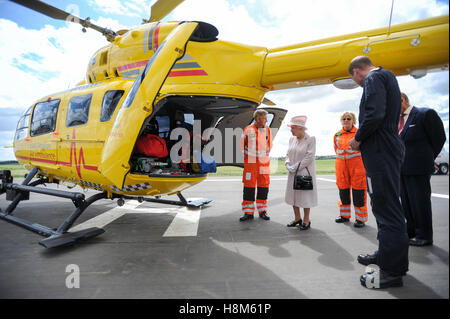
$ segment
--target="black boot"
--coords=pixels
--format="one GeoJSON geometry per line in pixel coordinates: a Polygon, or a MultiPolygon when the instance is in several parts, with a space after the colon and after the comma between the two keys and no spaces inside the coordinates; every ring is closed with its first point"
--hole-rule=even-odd
{"type": "Polygon", "coordinates": [[[355,224],[354,222],[354,227],[359,228],[361,228],[365,226],[365,223],[362,222],[358,220],[356,220],[355,224]]]}
{"type": "Polygon", "coordinates": [[[268,212],[264,211],[260,213],[259,216],[261,218],[267,221],[268,220],[270,220],[270,218],[267,213],[268,212]]]}
{"type": "Polygon", "coordinates": [[[247,214],[243,214],[245,215],[240,218],[241,223],[243,221],[251,220],[255,217],[253,215],[247,214]]]}
{"type": "Polygon", "coordinates": [[[362,254],[358,255],[357,260],[359,263],[366,266],[372,264],[377,264],[377,254],[375,253],[371,255],[369,254],[362,254]]]}
{"type": "Polygon", "coordinates": [[[340,216],[336,218],[335,221],[337,223],[342,223],[349,222],[350,219],[349,218],[345,218],[340,216]]]}

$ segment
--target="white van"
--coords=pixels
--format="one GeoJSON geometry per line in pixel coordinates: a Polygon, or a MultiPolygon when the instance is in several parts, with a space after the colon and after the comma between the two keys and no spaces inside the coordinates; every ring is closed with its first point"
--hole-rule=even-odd
{"type": "Polygon", "coordinates": [[[435,160],[435,165],[436,169],[435,174],[441,174],[445,175],[448,173],[449,159],[449,153],[444,149],[443,148],[440,154],[439,154],[435,160]]]}

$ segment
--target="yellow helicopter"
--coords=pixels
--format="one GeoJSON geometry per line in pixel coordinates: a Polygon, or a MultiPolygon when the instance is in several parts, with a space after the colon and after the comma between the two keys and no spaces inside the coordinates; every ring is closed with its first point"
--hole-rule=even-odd
{"type": "MultiPolygon", "coordinates": [[[[184,0],[161,0],[152,5],[152,16],[141,25],[128,30],[113,31],[99,26],[40,1],[11,0],[17,3],[56,19],[71,21],[101,32],[110,43],[96,52],[90,59],[84,80],[69,90],[48,95],[34,102],[19,120],[13,145],[15,155],[20,164],[30,171],[21,185],[14,183],[9,171],[0,172],[0,191],[12,202],[5,211],[0,211],[0,218],[47,237],[39,243],[48,248],[66,245],[104,233],[103,229],[93,228],[77,232],[67,232],[88,206],[99,199],[119,199],[118,204],[123,205],[123,199],[136,198],[140,200],[197,207],[209,203],[209,199],[188,201],[181,195],[182,191],[204,180],[209,172],[202,169],[202,159],[188,154],[187,163],[171,161],[171,156],[158,156],[145,154],[137,148],[141,138],[151,133],[164,142],[169,152],[179,141],[170,137],[181,121],[190,124],[189,140],[200,155],[211,141],[211,135],[202,135],[206,129],[216,129],[224,139],[236,128],[242,128],[251,123],[253,111],[258,107],[266,109],[270,115],[269,127],[279,129],[287,111],[276,107],[259,105],[271,103],[263,97],[269,91],[333,83],[336,87],[347,88],[356,87],[348,76],[348,63],[356,55],[368,55],[375,63],[393,71],[397,75],[409,74],[418,77],[429,71],[448,69],[449,52],[448,15],[271,49],[218,40],[218,30],[209,23],[188,21],[176,22],[159,22],[184,0]],[[29,191],[71,199],[77,208],[56,231],[11,215],[18,203],[29,198],[29,191]],[[87,199],[80,193],[36,187],[45,183],[67,183],[101,191],[87,199]],[[177,194],[180,201],[162,200],[159,196],[177,194]]],[[[228,141],[222,141],[220,150],[214,151],[214,160],[217,165],[243,165],[239,160],[239,149],[225,147],[228,141]]]]}

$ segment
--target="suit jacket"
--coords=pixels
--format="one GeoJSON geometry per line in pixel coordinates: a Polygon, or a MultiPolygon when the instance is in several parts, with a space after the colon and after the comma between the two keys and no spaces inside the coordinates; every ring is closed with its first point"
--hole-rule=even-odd
{"type": "Polygon", "coordinates": [[[401,173],[404,175],[431,175],[434,171],[434,160],[441,151],[446,139],[445,129],[442,121],[434,109],[413,107],[404,126],[400,136],[405,145],[406,151],[401,173]]]}

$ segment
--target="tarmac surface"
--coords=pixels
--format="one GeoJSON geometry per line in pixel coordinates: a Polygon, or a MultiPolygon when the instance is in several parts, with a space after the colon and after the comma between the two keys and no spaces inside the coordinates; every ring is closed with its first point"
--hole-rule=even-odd
{"type": "MultiPolygon", "coordinates": [[[[241,215],[242,185],[240,177],[221,178],[212,177],[182,193],[187,198],[207,197],[214,201],[199,210],[161,204],[127,201],[125,206],[118,208],[115,200],[100,200],[89,207],[77,221],[78,229],[94,225],[103,227],[106,232],[97,237],[70,247],[46,249],[37,243],[44,237],[0,220],[0,298],[68,298],[237,299],[296,299],[301,298],[372,299],[449,298],[449,176],[432,176],[434,245],[425,247],[409,247],[410,266],[403,287],[378,290],[367,289],[361,286],[359,279],[366,269],[355,260],[359,253],[371,253],[377,249],[376,224],[369,205],[369,220],[365,228],[353,228],[354,212],[351,223],[338,224],[333,221],[338,215],[338,192],[332,175],[318,175],[319,206],[311,209],[311,229],[306,231],[285,227],[293,218],[292,208],[283,201],[287,178],[273,175],[268,200],[270,222],[257,218],[247,222],[238,222],[241,215]],[[74,277],[79,269],[79,277],[74,277]]],[[[74,210],[71,201],[32,193],[29,200],[20,203],[13,215],[50,227],[57,227],[74,210]]],[[[0,206],[4,210],[8,204],[2,194],[0,206]]],[[[87,196],[97,193],[89,190],[87,196]]]]}

